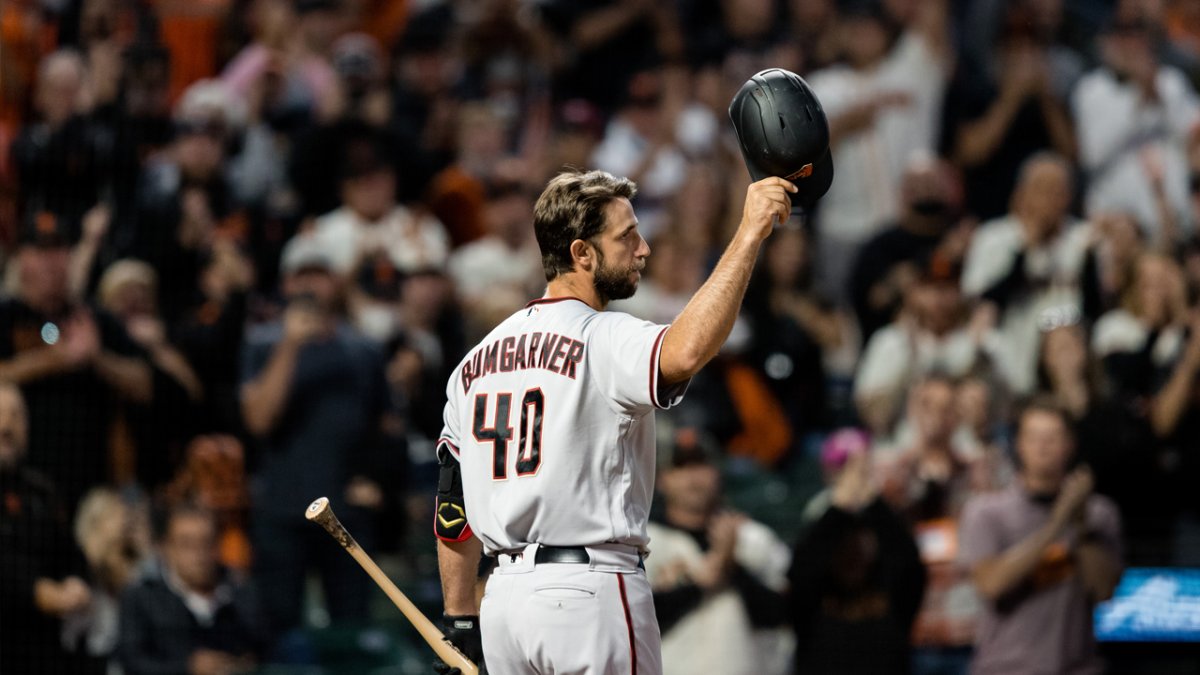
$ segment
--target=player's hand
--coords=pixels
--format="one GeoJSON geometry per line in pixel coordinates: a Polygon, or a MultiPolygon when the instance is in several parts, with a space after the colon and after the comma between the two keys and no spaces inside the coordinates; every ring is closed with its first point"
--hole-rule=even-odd
{"type": "MultiPolygon", "coordinates": [[[[483,660],[482,641],[478,616],[469,615],[459,616],[443,615],[443,632],[447,640],[479,667],[481,674],[487,672],[483,660]]],[[[448,665],[439,660],[434,663],[434,671],[440,675],[461,675],[460,669],[448,665]]]]}
{"type": "Polygon", "coordinates": [[[798,192],[798,188],[789,181],[776,177],[769,177],[748,186],[740,231],[760,241],[769,236],[776,224],[782,225],[790,217],[791,209],[790,195],[798,192]]]}

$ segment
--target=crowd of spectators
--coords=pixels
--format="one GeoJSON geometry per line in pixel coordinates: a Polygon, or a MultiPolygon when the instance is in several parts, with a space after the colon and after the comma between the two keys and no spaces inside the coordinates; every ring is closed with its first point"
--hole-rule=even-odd
{"type": "Polygon", "coordinates": [[[9,0],[0,5],[0,397],[0,672],[225,673],[314,658],[292,638],[305,623],[306,578],[319,577],[331,620],[351,623],[368,617],[369,579],[298,514],[313,497],[326,495],[365,549],[392,554],[426,541],[445,379],[470,344],[545,288],[530,212],[542,185],[564,167],[599,168],[636,180],[639,224],[653,251],[638,294],[613,308],[669,323],[700,285],[736,224],[748,178],[726,117],[729,98],[756,70],[779,66],[805,75],[828,115],[836,180],[818,207],[780,227],[766,244],[739,321],[719,358],[694,379],[684,403],[665,415],[654,555],[648,561],[669,672],[817,672],[962,673],[973,660],[975,672],[1097,672],[1087,609],[1110,594],[1122,564],[1200,566],[1200,3],[1175,0],[9,0]],[[720,467],[750,465],[791,478],[816,465],[828,484],[794,520],[801,535],[790,547],[766,526],[726,509],[720,467]]]}

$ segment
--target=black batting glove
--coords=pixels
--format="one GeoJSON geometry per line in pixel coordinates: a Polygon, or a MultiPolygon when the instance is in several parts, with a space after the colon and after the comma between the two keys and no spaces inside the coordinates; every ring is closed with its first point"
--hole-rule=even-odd
{"type": "MultiPolygon", "coordinates": [[[[479,667],[481,675],[487,673],[483,660],[482,640],[479,625],[479,617],[472,615],[457,616],[443,615],[443,632],[445,636],[454,646],[479,667]]],[[[439,675],[461,675],[461,671],[457,668],[447,665],[439,659],[434,665],[435,672],[439,675]]]]}

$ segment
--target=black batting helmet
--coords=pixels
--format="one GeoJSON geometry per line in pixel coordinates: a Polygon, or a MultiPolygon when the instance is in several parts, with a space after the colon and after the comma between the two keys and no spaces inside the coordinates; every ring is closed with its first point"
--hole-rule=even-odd
{"type": "Polygon", "coordinates": [[[829,147],[830,137],[827,119],[820,103],[807,83],[796,74],[786,70],[776,68],[761,71],[745,83],[731,101],[729,112],[747,168],[755,182],[770,176],[777,176],[793,182],[800,191],[792,197],[794,203],[809,207],[828,191],[833,179],[833,163],[829,147]]]}

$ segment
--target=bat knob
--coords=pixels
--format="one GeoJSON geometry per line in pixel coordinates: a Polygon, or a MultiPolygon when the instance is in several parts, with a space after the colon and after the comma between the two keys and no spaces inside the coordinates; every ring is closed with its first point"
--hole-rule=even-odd
{"type": "Polygon", "coordinates": [[[308,520],[314,520],[323,514],[329,507],[329,499],[326,497],[320,497],[311,503],[306,510],[305,515],[308,520]]]}

